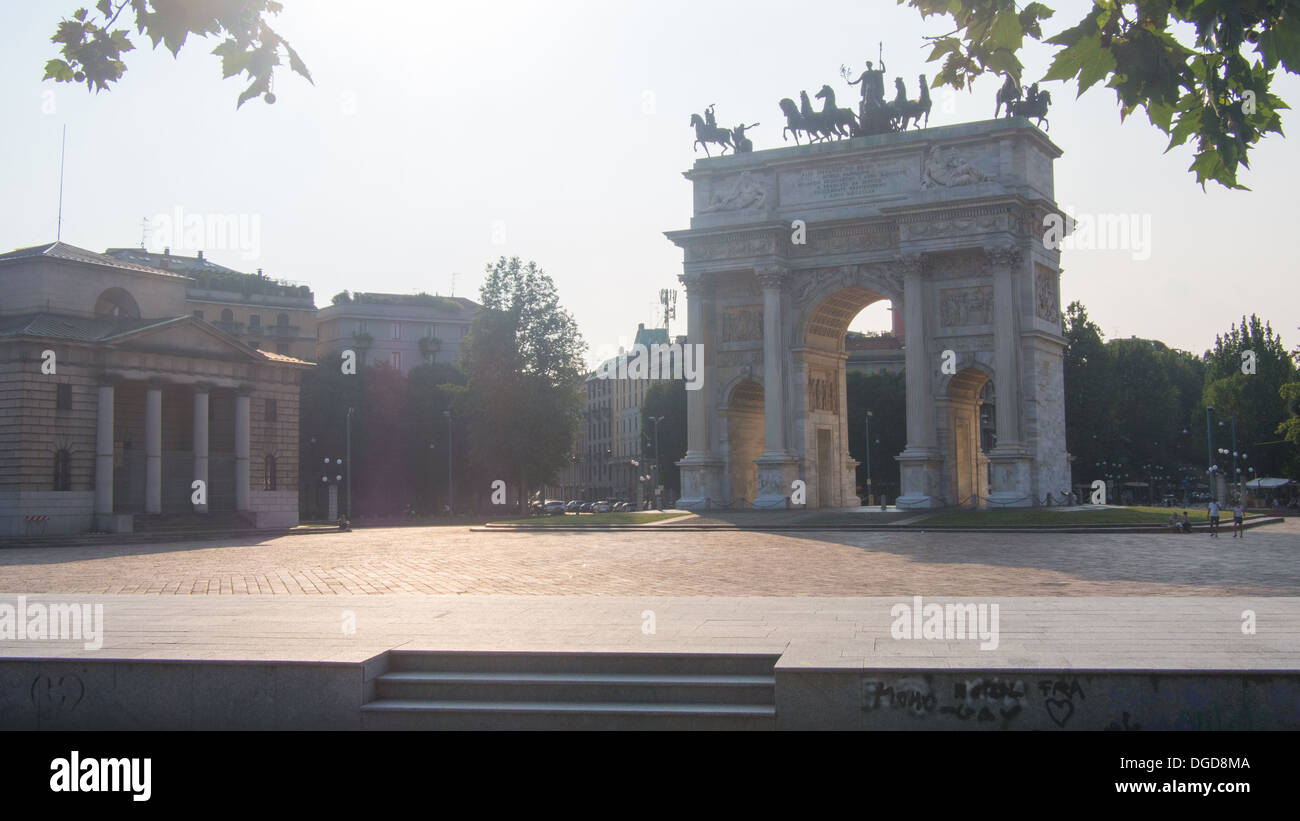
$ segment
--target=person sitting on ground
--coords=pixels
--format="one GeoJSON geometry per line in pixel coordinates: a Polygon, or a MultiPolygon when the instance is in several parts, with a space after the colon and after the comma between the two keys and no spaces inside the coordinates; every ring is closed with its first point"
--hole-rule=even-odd
{"type": "Polygon", "coordinates": [[[1188,512],[1184,511],[1182,516],[1181,527],[1183,533],[1191,533],[1192,528],[1188,512]]]}
{"type": "Polygon", "coordinates": [[[1179,523],[1176,514],[1171,514],[1169,521],[1167,525],[1170,529],[1176,531],[1179,527],[1179,523]]]}

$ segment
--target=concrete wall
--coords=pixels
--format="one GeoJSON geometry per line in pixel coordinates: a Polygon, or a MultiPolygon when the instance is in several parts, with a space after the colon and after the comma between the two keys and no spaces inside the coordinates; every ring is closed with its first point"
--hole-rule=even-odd
{"type": "Polygon", "coordinates": [[[1300,730],[1300,672],[1244,672],[988,670],[885,670],[784,668],[779,662],[776,669],[777,728],[793,730],[968,730],[972,729],[1035,730],[1300,730]]]}

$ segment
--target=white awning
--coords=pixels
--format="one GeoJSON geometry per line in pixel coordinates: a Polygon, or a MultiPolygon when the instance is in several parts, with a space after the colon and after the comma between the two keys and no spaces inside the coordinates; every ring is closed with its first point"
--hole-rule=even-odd
{"type": "Polygon", "coordinates": [[[1262,477],[1245,483],[1246,487],[1255,490],[1264,490],[1275,489],[1292,484],[1291,480],[1284,478],[1262,477]]]}

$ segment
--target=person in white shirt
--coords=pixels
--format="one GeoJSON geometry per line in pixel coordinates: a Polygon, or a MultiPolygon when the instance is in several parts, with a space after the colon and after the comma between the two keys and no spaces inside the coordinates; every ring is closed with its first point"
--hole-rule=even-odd
{"type": "Polygon", "coordinates": [[[1220,508],[1216,500],[1212,499],[1209,504],[1209,509],[1210,531],[1212,536],[1218,538],[1218,528],[1220,516],[1220,508]]]}
{"type": "Polygon", "coordinates": [[[1244,538],[1244,506],[1239,499],[1233,509],[1233,534],[1234,538],[1244,538]]]}

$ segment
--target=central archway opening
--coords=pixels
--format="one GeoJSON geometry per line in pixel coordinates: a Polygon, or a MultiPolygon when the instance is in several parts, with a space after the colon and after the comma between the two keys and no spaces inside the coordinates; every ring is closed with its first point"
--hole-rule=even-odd
{"type": "Polygon", "coordinates": [[[809,313],[802,354],[805,388],[803,436],[809,507],[875,506],[897,497],[900,489],[899,467],[894,457],[906,448],[906,406],[902,314],[885,295],[861,286],[847,286],[827,296],[809,313]]]}

